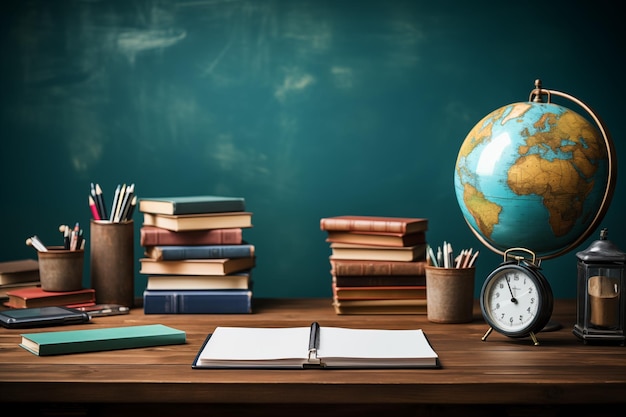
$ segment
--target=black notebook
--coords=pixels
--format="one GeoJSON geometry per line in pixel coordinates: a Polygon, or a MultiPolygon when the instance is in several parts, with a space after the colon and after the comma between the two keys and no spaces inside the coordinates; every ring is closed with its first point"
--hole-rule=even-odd
{"type": "Polygon", "coordinates": [[[360,329],[320,326],[316,322],[309,327],[267,328],[233,327],[217,327],[214,332],[207,337],[192,365],[193,369],[212,368],[279,368],[292,369],[315,368],[436,368],[440,366],[438,356],[421,329],[406,330],[360,329]]]}

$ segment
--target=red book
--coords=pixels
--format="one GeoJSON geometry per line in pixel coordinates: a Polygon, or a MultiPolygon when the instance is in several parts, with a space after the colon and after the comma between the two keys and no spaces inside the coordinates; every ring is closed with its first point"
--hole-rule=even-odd
{"type": "Polygon", "coordinates": [[[234,244],[242,244],[242,228],[237,228],[178,231],[178,232],[152,226],[142,226],[140,229],[140,246],[179,245],[211,245],[234,244]]]}
{"type": "Polygon", "coordinates": [[[71,306],[95,303],[95,290],[90,288],[73,291],[54,292],[50,291],[45,291],[40,287],[17,289],[6,293],[9,299],[4,305],[11,308],[28,308],[50,306],[71,306]]]}
{"type": "Polygon", "coordinates": [[[328,231],[353,231],[370,232],[399,233],[406,234],[426,231],[428,226],[428,220],[424,218],[381,217],[377,216],[365,216],[346,215],[342,216],[323,218],[320,221],[321,230],[328,231]]]}

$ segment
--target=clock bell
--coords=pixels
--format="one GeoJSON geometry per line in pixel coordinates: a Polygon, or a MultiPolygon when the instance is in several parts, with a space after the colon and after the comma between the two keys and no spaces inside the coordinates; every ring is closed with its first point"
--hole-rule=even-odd
{"type": "Polygon", "coordinates": [[[624,329],[626,322],[626,298],[623,293],[626,282],[625,272],[626,254],[622,252],[611,242],[607,238],[607,229],[602,229],[599,240],[594,241],[586,250],[577,252],[578,263],[577,292],[577,318],[573,333],[586,343],[591,341],[606,342],[617,342],[623,346],[625,341],[624,329]]]}

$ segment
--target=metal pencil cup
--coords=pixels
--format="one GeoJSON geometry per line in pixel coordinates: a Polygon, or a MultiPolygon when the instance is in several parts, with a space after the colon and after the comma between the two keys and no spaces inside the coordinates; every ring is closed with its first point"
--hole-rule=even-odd
{"type": "Polygon", "coordinates": [[[44,291],[58,291],[56,292],[81,290],[83,287],[82,283],[84,267],[84,250],[67,250],[59,246],[48,247],[47,252],[38,252],[39,271],[41,287],[44,291]]]}
{"type": "Polygon", "coordinates": [[[132,307],[134,302],[134,225],[133,221],[115,223],[104,221],[92,220],[90,226],[90,245],[91,251],[90,262],[92,286],[95,290],[96,302],[100,304],[120,304],[125,306],[132,307]]]}
{"type": "Polygon", "coordinates": [[[447,268],[430,266],[426,266],[427,317],[429,321],[439,323],[460,323],[471,322],[473,318],[475,268],[447,268]]]}

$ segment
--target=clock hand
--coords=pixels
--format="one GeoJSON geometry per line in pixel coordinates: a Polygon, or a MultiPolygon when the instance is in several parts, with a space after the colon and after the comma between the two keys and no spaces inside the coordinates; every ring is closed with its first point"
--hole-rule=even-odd
{"type": "Polygon", "coordinates": [[[517,300],[514,295],[510,285],[509,277],[507,275],[506,279],[507,285],[509,289],[511,296],[511,302],[515,304],[517,304],[517,300]]]}

